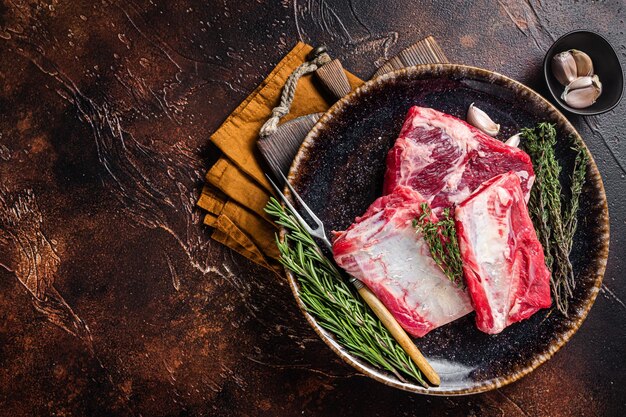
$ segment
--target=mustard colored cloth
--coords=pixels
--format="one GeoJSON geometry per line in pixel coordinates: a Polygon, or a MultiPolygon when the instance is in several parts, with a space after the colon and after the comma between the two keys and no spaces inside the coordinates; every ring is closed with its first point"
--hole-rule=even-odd
{"type": "MultiPolygon", "coordinates": [[[[207,182],[196,205],[207,211],[203,222],[214,229],[211,237],[260,265],[280,273],[281,269],[277,261],[279,255],[275,241],[276,227],[263,210],[270,196],[271,188],[265,177],[261,163],[262,159],[256,145],[260,128],[271,115],[272,109],[278,105],[283,85],[294,69],[304,62],[312,47],[299,42],[279,63],[269,75],[225,121],[210,139],[223,153],[222,157],[210,168],[206,175],[207,182]]],[[[314,74],[308,74],[299,79],[290,112],[279,123],[304,115],[325,111],[332,105],[318,89],[318,83],[314,82],[314,74]]],[[[349,82],[353,89],[364,82],[346,71],[349,82]]]]}

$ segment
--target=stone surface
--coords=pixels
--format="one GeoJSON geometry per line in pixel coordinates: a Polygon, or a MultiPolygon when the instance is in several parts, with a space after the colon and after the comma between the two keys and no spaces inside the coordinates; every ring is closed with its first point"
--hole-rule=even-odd
{"type": "Polygon", "coordinates": [[[604,34],[613,44],[626,65],[625,6],[623,2],[483,1],[469,3],[312,1],[296,0],[292,2],[102,1],[14,0],[0,4],[0,284],[0,415],[252,415],[478,415],[497,416],[622,415],[626,407],[626,374],[621,365],[626,357],[625,297],[626,177],[626,126],[623,121],[626,102],[604,115],[588,118],[570,117],[588,144],[604,177],[612,223],[611,251],[602,292],[578,334],[552,359],[524,379],[497,391],[470,397],[431,398],[397,391],[360,376],[342,362],[317,338],[300,314],[285,282],[212,242],[193,204],[199,193],[204,172],[216,155],[206,138],[299,39],[314,44],[325,43],[346,67],[366,79],[388,57],[425,36],[433,34],[452,61],[480,66],[511,76],[546,94],[540,71],[543,53],[558,36],[580,26],[604,34]]]}

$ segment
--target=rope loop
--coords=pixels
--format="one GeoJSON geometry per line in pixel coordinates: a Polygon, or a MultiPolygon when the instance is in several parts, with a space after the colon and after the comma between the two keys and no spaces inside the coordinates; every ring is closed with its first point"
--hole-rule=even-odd
{"type": "Polygon", "coordinates": [[[273,108],[272,115],[264,124],[261,128],[259,134],[262,139],[274,133],[277,129],[279,121],[281,118],[288,114],[294,97],[298,81],[302,76],[315,71],[322,66],[331,61],[330,57],[326,52],[322,52],[311,60],[305,62],[296,68],[288,78],[283,88],[279,105],[273,108]]]}

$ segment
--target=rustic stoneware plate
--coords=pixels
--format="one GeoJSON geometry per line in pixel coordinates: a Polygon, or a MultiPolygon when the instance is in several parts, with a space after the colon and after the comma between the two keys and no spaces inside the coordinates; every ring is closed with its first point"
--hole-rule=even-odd
{"type": "MultiPolygon", "coordinates": [[[[413,105],[430,107],[464,119],[468,106],[473,102],[488,113],[502,128],[498,138],[505,139],[523,128],[545,120],[556,123],[560,139],[572,136],[582,142],[581,138],[572,125],[548,102],[529,88],[502,75],[478,68],[458,65],[425,65],[400,70],[372,80],[334,105],[320,120],[306,138],[291,168],[290,180],[297,190],[324,222],[328,230],[343,230],[381,194],[386,155],[396,138],[409,108],[413,105]]],[[[575,272],[577,284],[567,317],[548,309],[540,311],[529,319],[511,326],[498,335],[487,335],[475,329],[474,313],[431,332],[415,342],[442,377],[441,386],[426,389],[416,384],[402,382],[392,375],[374,368],[349,354],[306,312],[298,295],[298,283],[290,273],[289,280],[296,299],[306,318],[323,340],[345,361],[361,372],[383,383],[412,392],[437,395],[471,394],[494,389],[519,379],[547,360],[570,339],[582,323],[593,303],[600,287],[608,254],[609,228],[608,210],[602,181],[595,163],[591,157],[579,213],[579,224],[571,257],[575,272]]],[[[559,160],[568,168],[573,162],[571,149],[563,143],[556,149],[559,160]]]]}

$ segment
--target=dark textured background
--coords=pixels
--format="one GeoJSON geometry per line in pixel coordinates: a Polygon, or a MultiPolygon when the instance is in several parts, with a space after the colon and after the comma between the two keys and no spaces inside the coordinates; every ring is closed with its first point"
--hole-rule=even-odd
{"type": "Polygon", "coordinates": [[[626,64],[626,6],[623,1],[576,2],[530,1],[428,2],[318,1],[188,1],[148,2],[4,0],[0,5],[0,369],[0,415],[268,415],[480,415],[495,416],[622,415],[626,409],[626,295],[625,270],[626,186],[625,102],[608,114],[589,118],[570,117],[592,151],[605,182],[612,221],[611,253],[600,297],[579,332],[553,359],[519,382],[490,393],[471,397],[437,398],[407,394],[366,379],[341,363],[305,324],[285,283],[213,242],[193,205],[215,151],[206,143],[209,135],[299,39],[315,44],[325,42],[346,67],[366,79],[383,60],[426,35],[434,35],[451,60],[499,71],[546,93],[540,70],[543,53],[558,36],[574,28],[594,29],[609,38],[626,64]]]}

